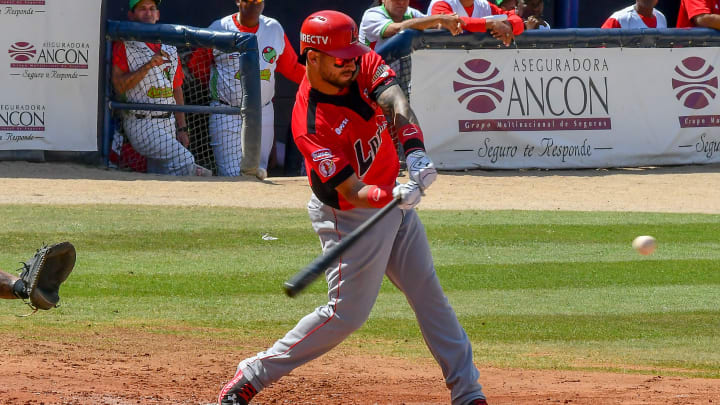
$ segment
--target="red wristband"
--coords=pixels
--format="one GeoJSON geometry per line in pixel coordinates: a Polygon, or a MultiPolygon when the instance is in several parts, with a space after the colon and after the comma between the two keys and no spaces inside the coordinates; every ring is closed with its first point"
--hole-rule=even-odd
{"type": "Polygon", "coordinates": [[[460,17],[461,20],[465,22],[464,30],[471,32],[487,32],[486,23],[486,19],[482,18],[460,17]]]}
{"type": "Polygon", "coordinates": [[[408,124],[398,129],[399,140],[403,147],[406,156],[411,152],[417,150],[425,150],[424,143],[424,137],[422,131],[418,125],[412,124],[408,124]]]}
{"type": "Polygon", "coordinates": [[[392,192],[392,187],[387,186],[383,187],[372,185],[369,190],[367,195],[367,199],[370,205],[377,208],[381,208],[388,204],[393,199],[392,192]]]}

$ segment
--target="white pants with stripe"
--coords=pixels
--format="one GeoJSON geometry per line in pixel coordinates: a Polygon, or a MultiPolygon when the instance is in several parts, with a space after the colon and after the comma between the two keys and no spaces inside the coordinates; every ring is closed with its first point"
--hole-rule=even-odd
{"type": "MultiPolygon", "coordinates": [[[[394,209],[372,228],[333,265],[326,272],[329,302],[301,319],[297,325],[269,349],[241,362],[239,368],[257,390],[261,390],[303,364],[320,356],[339,344],[354,331],[361,327],[367,319],[378,295],[384,275],[403,292],[415,314],[425,341],[442,370],[453,404],[464,404],[472,399],[483,398],[482,388],[478,381],[479,373],[473,362],[470,342],[443,292],[436,274],[424,227],[414,210],[394,209]]],[[[318,234],[324,251],[335,245],[375,213],[377,209],[357,209],[342,211],[326,206],[313,196],[307,207],[314,229],[318,234]]]]}
{"type": "MultiPolygon", "coordinates": [[[[211,145],[213,149],[219,176],[241,176],[242,141],[241,137],[242,119],[241,115],[212,114],[209,119],[209,133],[211,137],[211,145]]],[[[268,162],[274,139],[274,112],[273,103],[269,102],[262,109],[262,130],[260,168],[267,170],[268,162]]],[[[223,106],[220,102],[214,101],[211,106],[223,106]]]]}

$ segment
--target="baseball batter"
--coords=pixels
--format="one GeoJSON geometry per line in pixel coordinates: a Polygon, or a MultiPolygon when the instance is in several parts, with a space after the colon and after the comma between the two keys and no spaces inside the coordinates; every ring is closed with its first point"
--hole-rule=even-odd
{"type": "Polygon", "coordinates": [[[307,72],[297,94],[292,126],[296,142],[304,157],[313,194],[308,205],[309,215],[324,251],[330,249],[394,198],[399,200],[398,208],[389,213],[343,254],[326,272],[329,302],[306,316],[290,331],[267,350],[240,362],[234,378],[221,389],[218,400],[221,405],[246,404],[260,391],[301,365],[322,355],[340,343],[366,321],[377,297],[384,275],[404,293],[414,311],[426,343],[442,370],[454,405],[486,404],[478,379],[479,373],[473,362],[470,342],[442,290],[437,277],[424,228],[413,208],[421,201],[421,191],[429,187],[438,175],[433,164],[425,153],[422,132],[393,72],[378,55],[359,42],[357,26],[349,16],[336,11],[321,11],[308,16],[301,28],[301,58],[305,61],[307,72]],[[407,159],[410,182],[398,185],[399,160],[387,128],[388,119],[394,122],[400,133],[407,159]]]}
{"type": "Polygon", "coordinates": [[[667,28],[667,23],[664,14],[653,7],[657,6],[658,0],[637,0],[636,4],[615,12],[605,21],[601,28],[606,29],[624,28],[629,29],[662,28],[667,28]]]}
{"type": "MultiPolygon", "coordinates": [[[[272,102],[275,91],[275,74],[276,70],[295,83],[300,83],[305,73],[304,66],[297,62],[297,56],[278,21],[272,18],[261,15],[264,8],[264,0],[234,0],[240,12],[225,17],[212,23],[209,28],[215,30],[252,33],[256,35],[260,57],[262,120],[262,131],[260,168],[267,169],[274,138],[274,110],[272,102]]],[[[212,114],[209,121],[209,130],[219,175],[224,176],[239,176],[242,149],[241,140],[242,119],[240,115],[212,114]]],[[[210,90],[213,101],[210,105],[222,105],[240,106],[243,93],[239,78],[240,66],[237,54],[222,53],[216,50],[212,52],[214,61],[210,81],[210,90]]]]}
{"type": "MultiPolygon", "coordinates": [[[[173,46],[133,41],[113,43],[112,83],[117,94],[124,94],[129,103],[166,104],[184,104],[184,97],[182,91],[183,73],[176,48],[173,46]]],[[[210,176],[212,172],[196,164],[192,153],[188,150],[189,140],[184,113],[179,112],[175,113],[132,110],[127,113],[124,120],[125,132],[135,150],[147,158],[148,172],[164,174],[210,176]]],[[[129,0],[128,18],[132,21],[154,25],[159,19],[159,0],[129,0]]]]}
{"type": "Polygon", "coordinates": [[[470,32],[489,32],[497,39],[503,42],[506,46],[510,44],[515,36],[521,34],[524,30],[524,22],[513,10],[507,11],[485,0],[433,0],[430,2],[428,14],[432,15],[447,14],[456,14],[462,19],[465,24],[464,29],[470,32]],[[507,21],[494,21],[484,18],[495,15],[507,15],[507,21]]]}

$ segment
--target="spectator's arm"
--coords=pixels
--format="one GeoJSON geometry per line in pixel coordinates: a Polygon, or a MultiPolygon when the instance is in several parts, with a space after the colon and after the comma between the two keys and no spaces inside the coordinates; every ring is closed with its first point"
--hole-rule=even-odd
{"type": "Polygon", "coordinates": [[[464,22],[465,26],[465,30],[472,32],[485,32],[489,29],[492,24],[488,24],[484,18],[459,17],[464,22]]]}
{"type": "Polygon", "coordinates": [[[524,22],[521,17],[518,16],[513,13],[514,14],[509,14],[508,17],[507,23],[509,23],[512,29],[512,33],[516,36],[521,34],[524,32],[525,28],[524,22]]]}
{"type": "Polygon", "coordinates": [[[454,35],[457,35],[461,33],[465,24],[462,19],[453,14],[450,15],[444,14],[434,15],[424,17],[409,19],[399,23],[393,22],[386,27],[382,33],[382,38],[388,38],[393,36],[403,30],[408,29],[424,30],[430,28],[443,28],[449,31],[454,35]]]}
{"type": "Polygon", "coordinates": [[[509,46],[513,39],[516,31],[520,33],[524,32],[524,23],[518,16],[512,16],[520,21],[510,21],[510,17],[507,21],[488,21],[484,18],[476,18],[460,17],[466,23],[465,30],[472,32],[490,32],[493,37],[504,43],[504,45],[509,46]]]}
{"type": "MultiPolygon", "coordinates": [[[[189,134],[188,136],[185,114],[184,112],[175,112],[176,123],[178,130],[176,134],[176,138],[183,146],[188,147],[189,145],[189,134]]],[[[184,97],[181,85],[180,87],[173,88],[173,94],[175,101],[177,105],[184,105],[184,97]]]]}
{"type": "Polygon", "coordinates": [[[129,71],[123,71],[120,66],[114,63],[112,70],[112,83],[114,88],[117,93],[121,94],[138,85],[152,68],[161,65],[170,63],[169,55],[163,51],[160,53],[156,54],[145,64],[141,66],[138,70],[133,72],[129,71]]]}
{"type": "Polygon", "coordinates": [[[525,28],[524,22],[522,18],[516,14],[514,10],[507,11],[497,6],[490,4],[492,15],[507,15],[507,24],[509,24],[512,30],[512,35],[519,35],[523,33],[525,28]]]}
{"type": "Polygon", "coordinates": [[[707,13],[709,14],[701,14],[696,16],[692,18],[694,24],[699,27],[705,27],[720,30],[720,14],[713,14],[707,13]]]}

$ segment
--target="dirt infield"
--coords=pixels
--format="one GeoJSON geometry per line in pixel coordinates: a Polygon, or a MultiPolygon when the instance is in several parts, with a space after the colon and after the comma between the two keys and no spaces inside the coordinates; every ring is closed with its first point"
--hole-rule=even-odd
{"type": "MultiPolygon", "coordinates": [[[[81,343],[53,343],[31,340],[26,346],[12,345],[4,351],[0,371],[0,404],[204,404],[214,401],[221,384],[230,378],[238,360],[255,353],[231,351],[234,342],[187,338],[161,334],[142,334],[134,330],[116,330],[112,335],[105,334],[81,343]]],[[[413,361],[397,358],[360,356],[342,345],[325,356],[295,370],[277,384],[259,393],[254,404],[350,405],[381,404],[449,404],[450,400],[438,366],[430,360],[413,361]]],[[[483,367],[480,357],[478,363],[486,393],[493,404],[711,404],[720,402],[720,380],[692,379],[646,375],[591,372],[512,370],[483,367]]]]}
{"type": "MultiPolygon", "coordinates": [[[[655,168],[548,171],[544,170],[443,172],[421,204],[420,209],[479,209],[580,210],[720,213],[720,165],[655,168]]],[[[0,162],[0,204],[21,203],[54,204],[94,204],[200,205],[217,206],[304,208],[310,194],[306,179],[302,177],[285,177],[269,178],[262,182],[252,179],[242,178],[231,180],[227,178],[183,178],[122,172],[71,164],[0,162]]]]}
{"type": "MultiPolygon", "coordinates": [[[[213,402],[221,383],[229,379],[237,361],[255,352],[237,352],[235,342],[199,337],[191,338],[133,330],[115,330],[109,335],[86,330],[86,339],[55,337],[51,341],[35,335],[23,345],[9,343],[14,334],[0,330],[0,337],[6,343],[0,352],[0,404],[201,404],[213,402]]],[[[421,204],[422,209],[503,209],[636,211],[720,213],[720,165],[661,168],[561,171],[476,171],[465,173],[443,173],[421,204]]],[[[305,178],[271,178],[263,182],[250,179],[184,179],[119,172],[69,164],[0,162],[0,204],[142,204],[304,208],[310,192],[305,178]]],[[[449,397],[438,366],[429,360],[361,356],[342,345],[329,354],[298,369],[278,383],[257,395],[256,404],[449,404],[449,397]]],[[[680,378],[654,375],[564,371],[538,371],[488,368],[480,355],[476,360],[491,404],[707,404],[720,402],[720,380],[680,378]]],[[[244,346],[260,350],[271,342],[244,342],[244,346]]]]}

